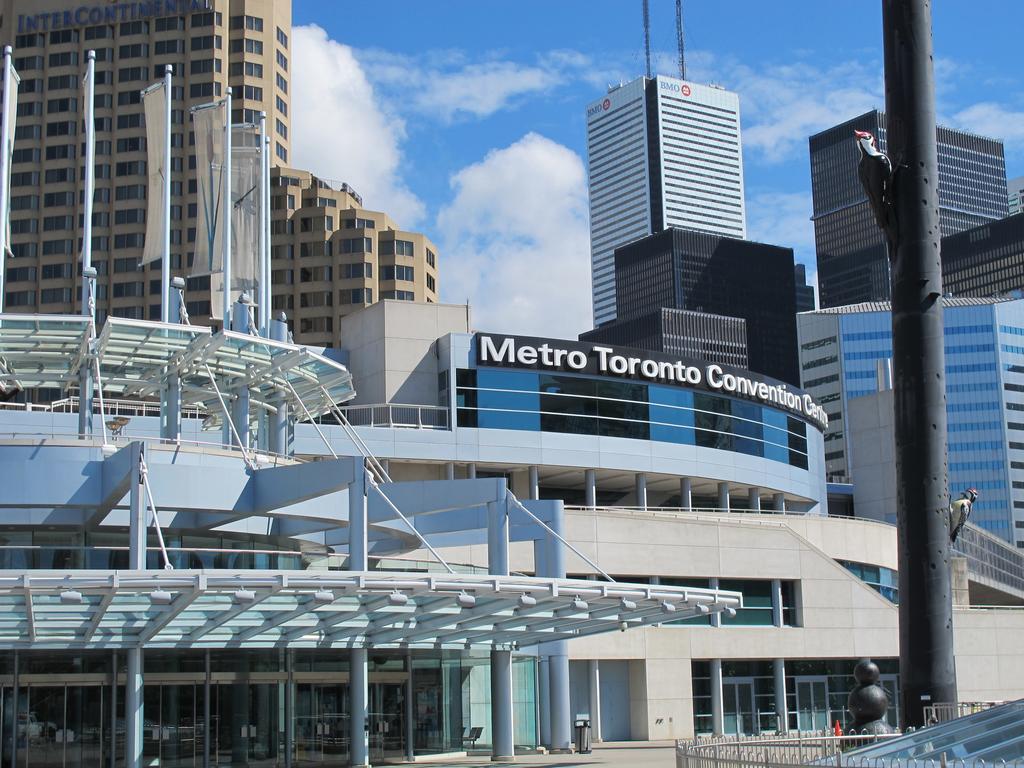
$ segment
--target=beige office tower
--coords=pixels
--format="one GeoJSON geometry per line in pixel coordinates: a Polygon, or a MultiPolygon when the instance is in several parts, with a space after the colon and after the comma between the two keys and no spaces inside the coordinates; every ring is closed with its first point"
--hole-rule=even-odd
{"type": "MultiPolygon", "coordinates": [[[[187,277],[203,238],[197,207],[194,140],[189,108],[221,98],[232,87],[232,122],[255,122],[265,110],[274,166],[287,166],[290,158],[291,2],[279,0],[153,0],[146,2],[97,2],[80,6],[60,0],[0,0],[0,41],[14,46],[14,64],[21,77],[11,192],[13,258],[8,258],[5,312],[79,313],[79,266],[84,196],[82,79],[88,49],[96,50],[96,186],[91,259],[98,272],[97,319],[109,316],[156,319],[160,318],[160,262],[138,268],[146,235],[147,154],[141,90],[162,78],[166,63],[173,65],[171,259],[173,274],[187,277]]],[[[356,284],[333,267],[345,263],[341,256],[331,263],[333,312],[306,313],[301,305],[304,294],[325,290],[325,262],[296,262],[291,289],[296,313],[310,320],[293,324],[296,340],[326,344],[334,334],[312,328],[337,328],[338,318],[353,306],[339,301],[339,290],[356,284]],[[309,275],[310,290],[300,284],[309,275]]],[[[427,270],[414,268],[416,288],[400,284],[366,284],[366,297],[437,297],[427,289],[427,270]]],[[[193,323],[208,323],[210,309],[209,278],[190,279],[185,297],[193,323]]],[[[360,207],[356,199],[320,191],[317,197],[335,201],[341,211],[360,207]]],[[[288,245],[304,242],[300,214],[294,235],[272,235],[272,245],[283,236],[288,245]]],[[[366,215],[383,229],[395,226],[381,214],[366,215]]],[[[426,245],[414,246],[418,258],[426,258],[426,245]]],[[[309,179],[309,174],[291,173],[289,178],[309,179]]],[[[334,227],[345,226],[339,214],[335,216],[334,227]]],[[[297,188],[287,194],[307,199],[297,188]]],[[[417,243],[423,238],[411,235],[403,239],[417,243]]],[[[436,292],[435,271],[429,279],[436,292]]]]}
{"type": "Polygon", "coordinates": [[[437,248],[424,234],[401,230],[387,214],[363,209],[361,197],[346,184],[327,182],[306,171],[287,168],[273,168],[271,182],[272,236],[272,304],[275,314],[282,311],[295,320],[292,325],[296,339],[309,344],[338,346],[340,342],[340,318],[378,300],[438,302],[437,248]]]}

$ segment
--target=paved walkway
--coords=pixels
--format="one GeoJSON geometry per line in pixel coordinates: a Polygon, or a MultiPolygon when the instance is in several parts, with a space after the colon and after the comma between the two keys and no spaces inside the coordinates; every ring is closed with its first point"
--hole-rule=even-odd
{"type": "Polygon", "coordinates": [[[652,768],[674,768],[674,742],[669,741],[653,742],[634,742],[612,742],[595,745],[592,754],[576,755],[543,755],[533,754],[517,755],[514,763],[494,762],[483,756],[477,756],[447,761],[417,763],[424,766],[441,766],[455,768],[497,768],[510,765],[527,765],[546,766],[550,768],[561,768],[571,766],[614,766],[652,768]]]}

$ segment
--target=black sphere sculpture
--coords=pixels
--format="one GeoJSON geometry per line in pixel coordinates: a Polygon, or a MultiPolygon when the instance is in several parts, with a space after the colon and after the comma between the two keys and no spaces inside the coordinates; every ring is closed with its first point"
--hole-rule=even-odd
{"type": "Polygon", "coordinates": [[[880,672],[878,666],[869,659],[861,659],[853,670],[857,684],[849,695],[847,705],[853,720],[850,734],[887,734],[893,731],[885,720],[889,702],[887,694],[878,683],[880,672]]]}

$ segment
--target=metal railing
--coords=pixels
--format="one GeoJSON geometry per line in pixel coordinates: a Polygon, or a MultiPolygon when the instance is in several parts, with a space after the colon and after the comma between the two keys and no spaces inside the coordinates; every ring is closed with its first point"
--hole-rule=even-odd
{"type": "Polygon", "coordinates": [[[449,411],[446,407],[436,406],[389,404],[342,406],[340,408],[352,426],[359,427],[403,428],[420,429],[434,429],[445,430],[450,429],[449,411]]]}
{"type": "Polygon", "coordinates": [[[897,733],[881,736],[867,735],[838,736],[819,733],[797,733],[780,735],[734,736],[703,738],[676,742],[676,768],[777,768],[783,766],[805,765],[815,761],[846,765],[851,764],[841,757],[844,752],[872,744],[879,740],[891,738],[901,735],[897,733]]]}
{"type": "MultiPolygon", "coordinates": [[[[160,417],[160,402],[150,401],[104,398],[104,413],[108,416],[143,416],[160,417]]],[[[75,413],[79,412],[79,396],[70,396],[47,403],[28,403],[0,402],[0,410],[14,410],[30,412],[75,413]]],[[[204,408],[197,405],[183,405],[181,409],[182,418],[206,418],[210,413],[204,408]]],[[[94,401],[94,413],[100,413],[99,402],[94,401]]]]}
{"type": "Polygon", "coordinates": [[[936,703],[924,706],[924,721],[929,724],[934,724],[946,722],[982,711],[1003,704],[1004,702],[981,701],[979,702],[952,702],[936,703]]]}

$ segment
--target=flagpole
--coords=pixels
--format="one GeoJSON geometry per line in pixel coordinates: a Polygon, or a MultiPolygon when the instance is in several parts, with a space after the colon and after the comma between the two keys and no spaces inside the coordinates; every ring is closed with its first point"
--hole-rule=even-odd
{"type": "Polygon", "coordinates": [[[94,84],[95,60],[95,50],[88,50],[87,55],[85,102],[85,179],[82,258],[82,291],[81,298],[82,304],[81,313],[90,317],[95,321],[95,309],[94,302],[90,301],[91,291],[89,272],[91,268],[92,215],[94,206],[95,168],[94,84]]]}
{"type": "Polygon", "coordinates": [[[9,245],[7,241],[10,215],[7,202],[10,192],[10,168],[9,145],[11,138],[11,119],[12,105],[11,98],[12,70],[12,46],[8,45],[3,48],[3,76],[4,102],[2,120],[0,127],[0,144],[3,148],[0,152],[0,206],[2,210],[0,214],[0,313],[3,310],[5,287],[5,266],[9,245]]]}
{"type": "MultiPolygon", "coordinates": [[[[95,51],[90,49],[87,53],[87,67],[85,77],[84,109],[85,129],[85,169],[83,199],[83,222],[81,302],[81,314],[90,318],[89,335],[95,339],[95,302],[93,298],[93,283],[96,274],[91,263],[92,233],[92,217],[94,205],[95,169],[94,77],[95,71],[95,51]]],[[[78,431],[80,439],[93,435],[93,385],[91,361],[87,358],[79,367],[79,408],[78,431]]]]}
{"type": "Polygon", "coordinates": [[[269,217],[269,211],[267,206],[269,181],[267,171],[269,167],[267,125],[267,116],[265,111],[261,111],[259,123],[260,129],[261,153],[260,175],[261,179],[260,191],[259,250],[260,269],[259,278],[260,287],[259,296],[259,328],[262,336],[269,336],[270,299],[269,282],[270,273],[269,266],[269,240],[267,228],[265,224],[269,217]]]}
{"type": "Polygon", "coordinates": [[[231,313],[232,309],[231,294],[231,218],[232,214],[231,175],[232,119],[231,115],[232,89],[229,85],[226,89],[225,102],[225,133],[223,165],[224,169],[223,256],[223,329],[228,330],[231,326],[231,313]]]}
{"type": "MultiPolygon", "coordinates": [[[[170,239],[171,225],[170,221],[171,203],[171,136],[172,114],[172,77],[173,69],[172,65],[165,65],[164,81],[166,112],[164,170],[164,201],[165,207],[162,237],[163,241],[161,276],[161,320],[166,323],[170,321],[170,286],[171,276],[170,239]]],[[[176,318],[174,322],[180,322],[180,318],[176,318]]]]}

